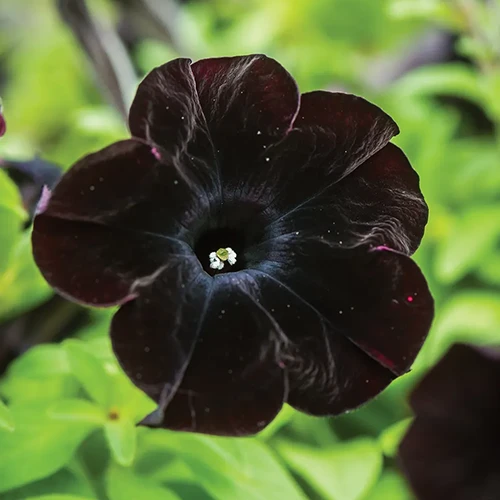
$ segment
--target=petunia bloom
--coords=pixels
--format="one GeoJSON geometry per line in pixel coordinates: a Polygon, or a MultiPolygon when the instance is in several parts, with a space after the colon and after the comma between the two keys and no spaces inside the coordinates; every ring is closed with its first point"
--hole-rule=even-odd
{"type": "Polygon", "coordinates": [[[5,159],[0,159],[0,168],[6,171],[16,184],[21,194],[23,204],[30,216],[34,215],[37,206],[45,194],[46,196],[58,181],[62,173],[60,167],[50,162],[44,160],[37,156],[30,160],[20,161],[5,159]]]}
{"type": "Polygon", "coordinates": [[[285,402],[312,415],[334,415],[357,407],[379,393],[397,376],[408,371],[427,334],[433,314],[433,304],[425,279],[409,256],[419,246],[428,215],[416,175],[402,151],[388,141],[399,131],[394,121],[376,106],[354,95],[318,91],[300,95],[295,81],[278,62],[261,55],[200,60],[177,59],[153,70],[140,85],[130,111],[129,124],[133,138],[112,145],[79,161],[64,175],[34,224],[33,241],[35,259],[45,277],[60,293],[76,301],[97,306],[121,305],[111,324],[111,341],[119,362],[132,381],[160,405],[143,423],[173,429],[225,435],[244,435],[259,432],[275,417],[285,402]]]}
{"type": "Polygon", "coordinates": [[[500,432],[499,428],[500,414],[500,350],[481,348],[457,343],[422,380],[412,394],[410,402],[417,416],[400,445],[399,453],[402,467],[419,499],[426,500],[439,500],[446,498],[457,500],[492,500],[500,497],[500,432]]]}

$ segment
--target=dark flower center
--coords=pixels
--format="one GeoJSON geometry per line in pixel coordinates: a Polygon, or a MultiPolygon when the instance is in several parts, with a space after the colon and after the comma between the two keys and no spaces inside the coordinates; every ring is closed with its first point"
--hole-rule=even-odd
{"type": "Polygon", "coordinates": [[[238,229],[227,227],[221,227],[208,230],[201,234],[194,247],[194,251],[205,271],[213,276],[221,273],[238,271],[246,267],[245,251],[247,244],[244,231],[238,229]],[[218,260],[223,264],[222,269],[217,269],[210,267],[210,256],[214,251],[217,255],[218,260]],[[227,258],[227,248],[232,249],[236,255],[236,262],[232,265],[227,258]]]}
{"type": "Polygon", "coordinates": [[[266,258],[266,248],[261,245],[263,241],[268,240],[270,236],[267,229],[268,221],[263,208],[257,204],[239,200],[235,202],[225,202],[218,212],[201,223],[201,227],[196,231],[192,247],[204,270],[212,276],[223,273],[234,272],[257,265],[266,258]],[[214,254],[224,265],[219,269],[211,267],[211,254],[214,258],[214,254]],[[235,257],[235,263],[231,257],[235,257]],[[231,254],[231,250],[235,255],[231,254]]]}

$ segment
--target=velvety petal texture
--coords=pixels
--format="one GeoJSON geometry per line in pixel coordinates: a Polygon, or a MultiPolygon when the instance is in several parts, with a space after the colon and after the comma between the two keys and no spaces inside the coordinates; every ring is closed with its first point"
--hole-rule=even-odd
{"type": "Polygon", "coordinates": [[[132,137],[79,160],[40,203],[33,230],[34,257],[45,277],[60,293],[77,301],[97,306],[121,305],[111,324],[111,339],[118,361],[132,381],[159,404],[157,410],[143,419],[142,425],[221,435],[243,436],[259,432],[275,417],[285,402],[313,415],[334,415],[357,407],[380,393],[394,378],[408,371],[428,332],[433,314],[433,302],[421,271],[409,257],[421,241],[428,214],[416,175],[402,151],[388,141],[399,131],[392,119],[375,105],[351,94],[316,92],[300,95],[295,81],[279,63],[261,54],[200,60],[176,59],[153,70],[140,84],[128,117],[132,137]]]}
{"type": "Polygon", "coordinates": [[[500,431],[498,427],[500,416],[500,350],[484,349],[457,343],[422,380],[412,394],[411,403],[417,417],[402,441],[399,452],[402,467],[419,499],[430,500],[449,498],[460,500],[484,500],[497,498],[500,491],[500,453],[500,431]]]}

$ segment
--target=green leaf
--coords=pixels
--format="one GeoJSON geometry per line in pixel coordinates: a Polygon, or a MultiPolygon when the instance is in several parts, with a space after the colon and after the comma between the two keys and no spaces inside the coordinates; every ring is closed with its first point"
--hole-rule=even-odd
{"type": "Polygon", "coordinates": [[[93,403],[82,399],[64,399],[51,404],[48,409],[48,415],[52,418],[56,420],[82,422],[100,425],[105,425],[107,418],[107,416],[103,410],[93,403]]]}
{"type": "Polygon", "coordinates": [[[102,362],[100,361],[86,349],[81,341],[71,339],[64,341],[63,346],[67,356],[72,372],[89,396],[102,407],[107,409],[109,406],[111,391],[110,377],[106,371],[102,362]]]}
{"type": "Polygon", "coordinates": [[[79,445],[96,427],[92,424],[79,422],[65,422],[53,420],[48,416],[44,405],[38,403],[14,405],[11,408],[17,428],[11,433],[3,433],[0,437],[0,478],[0,492],[4,492],[50,475],[63,467],[69,462],[79,445]]]}
{"type": "Polygon", "coordinates": [[[50,495],[35,496],[26,498],[26,500],[95,500],[91,497],[86,497],[73,495],[57,494],[48,494],[50,495]]]}
{"type": "Polygon", "coordinates": [[[411,418],[407,418],[392,425],[387,428],[383,431],[379,437],[379,443],[385,455],[389,457],[393,457],[396,455],[400,442],[404,436],[412,420],[411,418]]]}
{"type": "Polygon", "coordinates": [[[477,267],[486,256],[494,250],[496,242],[500,234],[500,208],[495,206],[472,208],[455,221],[447,236],[439,243],[435,261],[435,270],[437,275],[443,283],[452,283],[458,280],[477,267]]]}
{"type": "Polygon", "coordinates": [[[260,439],[265,440],[269,439],[276,434],[290,423],[297,412],[290,406],[285,404],[282,409],[278,415],[264,430],[259,433],[257,437],[260,439]]]}
{"type": "Polygon", "coordinates": [[[496,286],[500,285],[500,252],[496,252],[491,254],[479,264],[477,271],[477,275],[485,282],[496,286]]]}
{"type": "Polygon", "coordinates": [[[389,470],[383,474],[375,487],[364,500],[411,500],[414,498],[409,489],[405,481],[397,472],[389,470]]]}
{"type": "Polygon", "coordinates": [[[10,411],[0,398],[0,431],[5,430],[12,432],[15,428],[14,420],[12,415],[10,411]]]}
{"type": "Polygon", "coordinates": [[[25,211],[22,207],[22,200],[17,187],[4,170],[0,169],[0,209],[4,209],[9,211],[13,214],[17,216],[17,218],[21,220],[25,219],[27,215],[25,211]]]}
{"type": "Polygon", "coordinates": [[[431,366],[446,352],[453,343],[462,342],[480,345],[498,345],[500,328],[500,296],[486,291],[466,291],[458,294],[445,304],[436,320],[430,335],[425,344],[419,362],[426,366],[431,366]]]}
{"type": "Polygon", "coordinates": [[[19,376],[37,379],[54,375],[71,374],[70,367],[66,354],[60,345],[53,345],[47,344],[33,347],[21,356],[13,361],[9,366],[8,375],[14,377],[19,376]]]}
{"type": "Polygon", "coordinates": [[[113,456],[118,464],[125,466],[130,466],[134,459],[136,450],[137,438],[137,434],[135,425],[130,419],[118,416],[116,420],[109,420],[104,427],[106,438],[113,456]]]}
{"type": "Polygon", "coordinates": [[[30,483],[5,493],[1,495],[2,500],[26,500],[27,498],[48,495],[70,495],[92,499],[94,500],[93,492],[86,478],[72,473],[68,468],[64,468],[45,478],[30,483]]]}
{"type": "Polygon", "coordinates": [[[116,465],[112,465],[109,469],[106,476],[106,490],[110,500],[137,500],[141,499],[154,500],[181,500],[176,494],[167,488],[156,484],[150,481],[145,477],[136,475],[129,469],[122,468],[116,465]]]}
{"type": "Polygon", "coordinates": [[[439,23],[453,30],[462,31],[465,29],[463,19],[460,15],[457,9],[441,0],[393,0],[390,4],[389,12],[394,17],[398,19],[422,19],[439,23]]]}
{"type": "MultiPolygon", "coordinates": [[[[0,232],[0,282],[3,280],[2,275],[8,271],[14,249],[21,235],[23,221],[26,217],[26,213],[22,207],[21,197],[16,186],[4,170],[0,169],[0,227],[2,228],[0,232]]],[[[2,294],[10,291],[4,288],[0,288],[2,294]]]]}
{"type": "Polygon", "coordinates": [[[254,438],[240,439],[219,438],[193,434],[187,434],[168,432],[150,432],[143,436],[141,448],[153,448],[171,451],[178,458],[182,458],[191,469],[207,492],[215,498],[241,498],[247,500],[254,500],[266,498],[285,498],[289,500],[304,500],[305,496],[288,472],[265,444],[254,438]]]}
{"type": "Polygon", "coordinates": [[[289,442],[280,442],[277,448],[285,460],[294,471],[310,483],[325,500],[360,500],[369,492],[379,478],[382,468],[382,453],[376,442],[370,439],[361,438],[337,444],[333,449],[317,449],[289,442]]]}
{"type": "Polygon", "coordinates": [[[40,273],[33,259],[31,251],[31,237],[30,232],[25,231],[17,242],[12,252],[11,257],[7,271],[0,276],[0,319],[5,320],[20,314],[24,311],[34,307],[50,297],[53,293],[50,287],[40,273]]]}
{"type": "Polygon", "coordinates": [[[481,107],[484,105],[484,93],[481,87],[478,72],[471,67],[461,63],[447,63],[449,64],[423,66],[408,73],[396,82],[391,90],[395,93],[401,93],[407,95],[421,95],[425,96],[448,95],[459,97],[469,100],[476,103],[481,107]]]}

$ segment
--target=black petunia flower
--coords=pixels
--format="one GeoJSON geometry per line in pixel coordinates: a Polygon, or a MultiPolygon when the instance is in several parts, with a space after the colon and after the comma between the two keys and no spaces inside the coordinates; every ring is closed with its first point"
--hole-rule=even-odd
{"type": "Polygon", "coordinates": [[[35,156],[32,160],[19,161],[4,159],[0,159],[0,168],[6,171],[10,178],[14,181],[18,188],[22,198],[23,205],[31,218],[34,214],[39,201],[44,202],[43,197],[47,197],[53,187],[58,181],[61,176],[62,172],[59,166],[35,156]]]}
{"type": "Polygon", "coordinates": [[[128,118],[133,137],[80,160],[58,183],[49,202],[35,219],[33,237],[35,259],[47,280],[60,292],[74,300],[98,306],[122,304],[111,325],[111,337],[116,356],[132,381],[160,404],[144,423],[175,429],[227,435],[253,434],[268,425],[285,402],[313,415],[332,415],[357,407],[383,390],[394,378],[408,370],[429,330],[434,305],[421,272],[408,256],[420,245],[428,210],[420,192],[418,178],[402,152],[388,140],[399,132],[393,120],[373,104],[353,95],[317,91],[300,95],[294,80],[276,61],[260,55],[200,60],[177,59],[152,71],[140,85],[128,118]]]}
{"type": "Polygon", "coordinates": [[[500,350],[480,348],[457,343],[423,379],[411,395],[411,404],[416,414],[416,418],[402,442],[399,451],[402,467],[419,499],[426,500],[452,499],[457,500],[494,500],[500,497],[500,350]]]}

